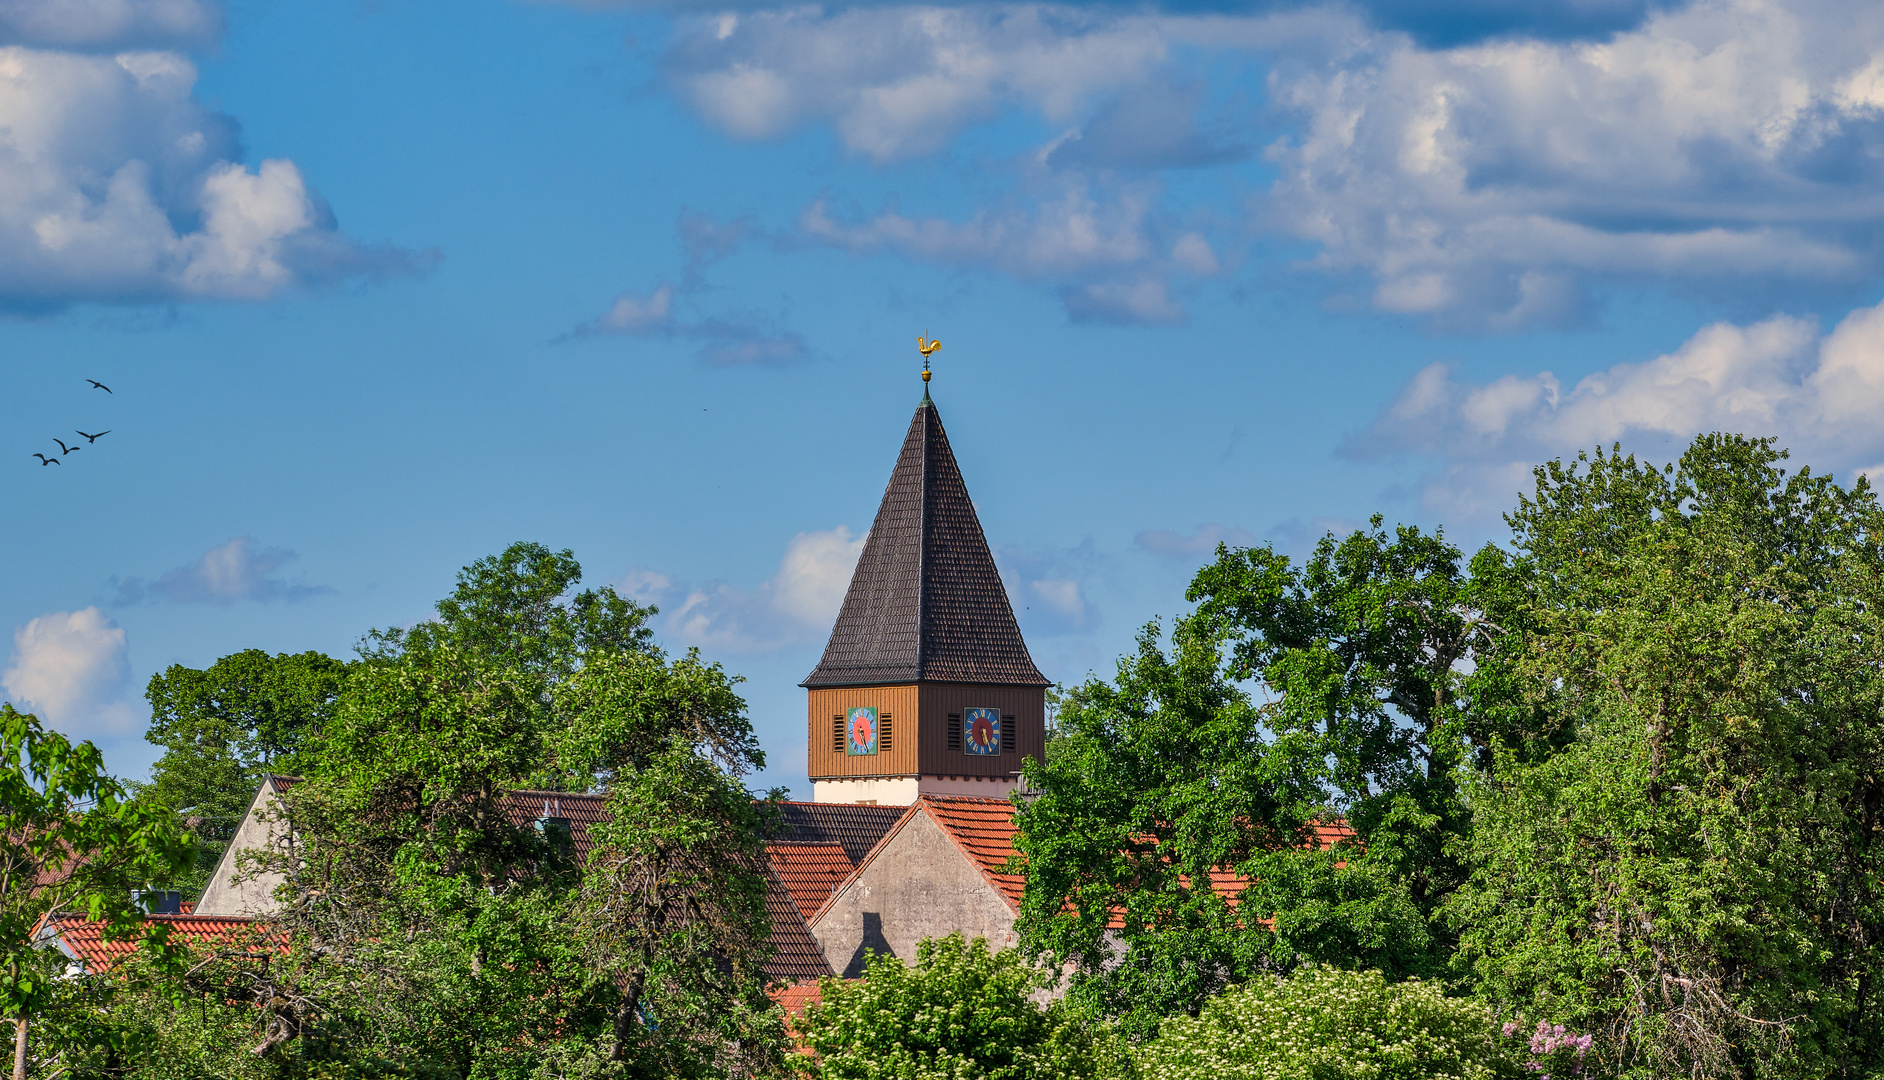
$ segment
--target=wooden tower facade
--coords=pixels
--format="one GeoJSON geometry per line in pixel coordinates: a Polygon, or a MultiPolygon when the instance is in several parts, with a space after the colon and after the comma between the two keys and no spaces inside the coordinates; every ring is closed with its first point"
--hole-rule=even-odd
{"type": "Polygon", "coordinates": [[[1005,795],[1016,786],[1022,759],[1044,755],[1046,680],[1031,660],[937,412],[925,388],[822,658],[802,684],[808,691],[808,768],[816,801],[909,804],[920,794],[1005,795]]]}

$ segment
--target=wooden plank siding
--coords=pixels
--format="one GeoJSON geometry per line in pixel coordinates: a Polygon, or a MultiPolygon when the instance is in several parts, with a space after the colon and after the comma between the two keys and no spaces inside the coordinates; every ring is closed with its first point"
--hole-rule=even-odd
{"type": "Polygon", "coordinates": [[[950,683],[922,683],[920,699],[919,762],[921,774],[943,776],[1006,777],[1019,770],[1025,756],[1043,757],[1045,698],[1044,688],[950,683]],[[1016,731],[1015,752],[983,756],[970,755],[959,749],[948,750],[949,714],[959,715],[970,707],[998,708],[1005,726],[1013,722],[1016,731]]]}
{"type": "Polygon", "coordinates": [[[821,688],[808,690],[809,776],[814,779],[877,776],[914,776],[918,771],[917,737],[919,724],[918,687],[912,684],[888,686],[821,688]],[[874,755],[849,756],[841,749],[833,750],[832,718],[859,706],[872,706],[891,715],[891,748],[874,755]]]}
{"type": "Polygon", "coordinates": [[[1042,687],[926,682],[917,684],[865,687],[819,688],[808,690],[808,774],[811,779],[910,776],[1008,777],[1019,769],[1025,756],[1044,756],[1045,691],[1042,687]],[[1014,752],[979,756],[948,748],[949,717],[974,707],[997,708],[1002,713],[1004,729],[1010,722],[1015,729],[1014,752]],[[833,748],[832,718],[855,706],[874,706],[892,716],[892,748],[876,755],[851,756],[833,748]]]}

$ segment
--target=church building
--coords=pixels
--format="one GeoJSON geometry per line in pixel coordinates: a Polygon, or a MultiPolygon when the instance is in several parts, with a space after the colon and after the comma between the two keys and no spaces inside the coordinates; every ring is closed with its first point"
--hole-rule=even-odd
{"type": "MultiPolygon", "coordinates": [[[[911,959],[920,940],[954,933],[985,938],[996,948],[1012,946],[1023,881],[1007,871],[1014,835],[1012,802],[1024,758],[1044,755],[1046,680],[1028,653],[936,408],[927,391],[923,392],[823,656],[807,679],[808,765],[813,801],[778,804],[779,820],[767,846],[774,955],[766,970],[789,1008],[816,997],[819,976],[858,976],[870,951],[911,959]]],[[[292,833],[273,811],[294,777],[268,777],[191,917],[241,924],[264,920],[277,908],[277,877],[242,873],[240,852],[293,843],[292,833]]],[[[567,831],[578,859],[591,850],[590,827],[608,818],[606,798],[600,794],[512,791],[503,796],[503,812],[520,828],[551,823],[567,831]]],[[[54,927],[50,932],[76,961],[96,969],[111,958],[86,952],[84,935],[54,927]]]]}
{"type": "Polygon", "coordinates": [[[808,772],[816,802],[910,805],[922,794],[1004,797],[1017,786],[1022,760],[1044,754],[1046,680],[1029,654],[934,403],[926,390],[916,410],[822,658],[802,684],[808,691],[808,772]]]}

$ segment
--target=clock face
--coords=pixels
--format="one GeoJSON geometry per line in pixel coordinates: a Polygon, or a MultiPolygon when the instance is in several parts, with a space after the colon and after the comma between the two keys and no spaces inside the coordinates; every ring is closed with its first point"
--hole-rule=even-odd
{"type": "Polygon", "coordinates": [[[853,707],[847,713],[848,725],[847,754],[853,756],[878,754],[878,710],[874,707],[853,707]]]}
{"type": "Polygon", "coordinates": [[[1001,719],[997,709],[985,708],[967,708],[963,714],[963,748],[968,755],[999,755],[1001,739],[1001,719]]]}

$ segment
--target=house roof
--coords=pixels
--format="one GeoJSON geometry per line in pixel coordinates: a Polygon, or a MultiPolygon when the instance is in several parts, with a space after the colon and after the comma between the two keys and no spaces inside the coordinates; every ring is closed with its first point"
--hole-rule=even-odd
{"type": "Polygon", "coordinates": [[[772,956],[766,961],[763,969],[769,981],[816,979],[833,973],[798,904],[775,872],[768,875],[766,906],[771,925],[772,956]]]}
{"type": "Polygon", "coordinates": [[[896,825],[906,813],[907,807],[836,803],[782,802],[776,805],[779,817],[772,833],[772,839],[789,842],[834,842],[840,845],[847,859],[853,864],[860,862],[896,825]]]}
{"type": "Polygon", "coordinates": [[[767,845],[768,858],[773,871],[804,917],[808,918],[821,906],[835,888],[854,868],[854,864],[837,842],[790,842],[780,841],[767,845]]]}
{"type": "Polygon", "coordinates": [[[930,681],[1048,686],[1030,657],[934,404],[926,395],[915,413],[822,658],[802,684],[808,688],[930,681]]]}
{"type": "MultiPolygon", "coordinates": [[[[106,940],[103,934],[105,924],[73,912],[43,916],[33,932],[34,941],[50,941],[71,959],[81,964],[88,973],[103,972],[138,951],[138,940],[106,940]]],[[[184,914],[146,916],[147,923],[169,925],[172,938],[192,947],[225,947],[250,942],[258,947],[267,948],[263,933],[251,918],[184,914]]],[[[278,938],[274,950],[283,947],[278,938]]]]}
{"type": "Polygon", "coordinates": [[[804,980],[776,988],[768,993],[772,1000],[789,1016],[795,1015],[808,1006],[821,1003],[821,983],[816,980],[804,980]]]}

